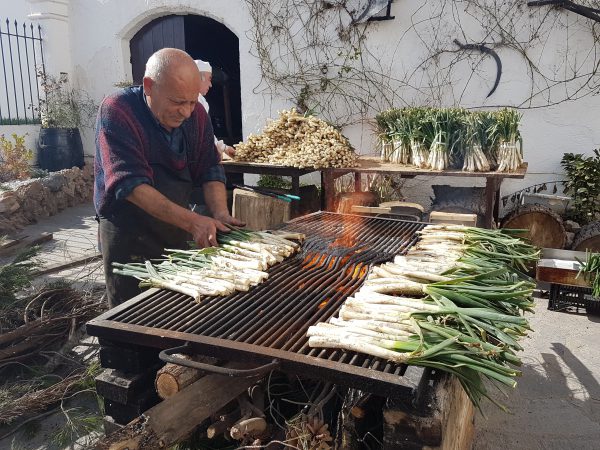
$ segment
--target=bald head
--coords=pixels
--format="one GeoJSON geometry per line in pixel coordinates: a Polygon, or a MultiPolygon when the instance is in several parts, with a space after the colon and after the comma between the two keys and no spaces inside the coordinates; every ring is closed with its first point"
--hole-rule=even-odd
{"type": "Polygon", "coordinates": [[[154,115],[168,131],[177,127],[193,113],[199,92],[200,78],[200,73],[193,59],[184,51],[172,48],[164,48],[154,53],[147,62],[143,85],[149,107],[154,115]]]}
{"type": "Polygon", "coordinates": [[[186,52],[179,49],[171,48],[164,48],[155,52],[147,61],[144,77],[150,78],[155,82],[159,82],[165,78],[175,74],[188,75],[194,77],[195,74],[199,72],[195,62],[186,52]]]}

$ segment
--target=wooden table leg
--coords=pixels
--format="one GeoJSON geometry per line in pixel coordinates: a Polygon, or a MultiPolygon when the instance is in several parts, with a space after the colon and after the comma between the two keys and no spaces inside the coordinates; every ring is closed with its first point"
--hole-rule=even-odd
{"type": "MultiPolygon", "coordinates": [[[[300,187],[299,176],[292,176],[292,186],[291,190],[293,195],[300,196],[300,187]]],[[[298,216],[299,214],[299,201],[292,201],[291,204],[291,217],[294,218],[298,216]]]]}
{"type": "Polygon", "coordinates": [[[485,228],[493,228],[495,217],[495,211],[497,219],[496,200],[499,193],[499,188],[500,184],[495,177],[486,177],[485,196],[485,207],[484,224],[483,224],[485,228]]]}
{"type": "Polygon", "coordinates": [[[321,172],[322,186],[322,209],[325,211],[334,211],[335,195],[335,190],[334,179],[332,175],[329,171],[325,169],[321,172]]]}
{"type": "Polygon", "coordinates": [[[354,175],[354,191],[357,192],[361,192],[362,188],[361,177],[361,173],[359,172],[355,172],[354,175]]]}

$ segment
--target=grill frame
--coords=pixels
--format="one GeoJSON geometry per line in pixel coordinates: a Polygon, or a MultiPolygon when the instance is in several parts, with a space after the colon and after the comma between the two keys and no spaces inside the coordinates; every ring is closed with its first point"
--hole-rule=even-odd
{"type": "MultiPolygon", "coordinates": [[[[130,323],[124,323],[114,318],[130,316],[145,308],[151,312],[154,302],[156,311],[144,317],[160,316],[160,311],[172,303],[188,302],[179,311],[196,311],[197,316],[203,307],[229,308],[246,310],[244,304],[227,303],[227,297],[213,298],[198,305],[191,298],[168,291],[150,289],[87,323],[87,333],[105,340],[129,343],[162,350],[188,343],[193,352],[222,359],[264,364],[278,359],[281,370],[292,374],[331,381],[337,384],[353,387],[388,397],[410,397],[423,378],[423,369],[415,366],[395,365],[379,359],[356,353],[336,350],[308,349],[306,343],[294,350],[284,349],[231,339],[130,323]]],[[[393,219],[376,218],[365,216],[319,212],[295,219],[287,223],[283,228],[293,231],[303,227],[310,228],[313,221],[332,220],[331,226],[322,230],[324,237],[308,239],[304,251],[316,255],[323,253],[322,257],[325,262],[332,260],[346,272],[353,265],[367,267],[366,258],[369,264],[389,260],[391,256],[368,243],[349,247],[336,245],[340,237],[338,228],[345,227],[360,229],[362,225],[374,223],[384,228],[394,223],[410,236],[398,241],[405,252],[416,240],[415,232],[426,225],[421,222],[409,222],[393,219]]],[[[292,349],[305,336],[306,328],[314,322],[316,316],[323,321],[336,314],[339,307],[348,296],[362,285],[363,276],[354,279],[356,286],[338,294],[336,301],[326,305],[323,312],[310,313],[310,308],[298,312],[310,315],[305,327],[300,326],[293,332],[292,349]]],[[[253,292],[268,289],[272,274],[265,284],[253,288],[248,294],[251,301],[261,302],[264,298],[253,292]]],[[[273,268],[270,272],[279,270],[290,279],[295,271],[287,272],[283,265],[293,266],[289,259],[273,268]]],[[[284,302],[279,296],[267,295],[266,302],[284,302]]],[[[324,278],[336,277],[335,272],[319,274],[324,278]]],[[[275,342],[285,340],[285,333],[281,331],[275,342]]],[[[288,303],[281,303],[294,313],[294,306],[288,303]]],[[[306,294],[308,302],[317,300],[306,294]]],[[[296,291],[295,296],[302,297],[304,293],[296,291]]],[[[301,318],[296,317],[295,326],[301,318]]],[[[363,238],[357,233],[355,238],[363,238]]],[[[280,313],[275,309],[275,317],[280,313]]],[[[233,294],[241,297],[245,294],[233,294]]]]}

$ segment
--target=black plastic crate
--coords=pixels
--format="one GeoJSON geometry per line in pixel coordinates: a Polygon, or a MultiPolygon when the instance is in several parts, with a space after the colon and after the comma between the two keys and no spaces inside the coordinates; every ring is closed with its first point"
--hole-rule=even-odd
{"type": "Polygon", "coordinates": [[[569,307],[575,307],[578,313],[580,308],[584,308],[589,312],[600,313],[600,298],[592,296],[592,288],[569,286],[557,284],[551,284],[548,309],[558,311],[564,310],[569,307]]]}

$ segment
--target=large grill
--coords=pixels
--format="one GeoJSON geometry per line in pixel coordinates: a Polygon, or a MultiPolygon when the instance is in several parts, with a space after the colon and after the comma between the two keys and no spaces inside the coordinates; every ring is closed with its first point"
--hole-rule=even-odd
{"type": "Polygon", "coordinates": [[[334,315],[345,299],[361,286],[370,264],[392,259],[394,255],[405,252],[416,241],[416,234],[425,224],[388,219],[320,212],[299,218],[286,224],[283,229],[305,233],[307,238],[299,254],[271,268],[268,281],[248,291],[224,297],[206,297],[199,303],[184,295],[164,290],[149,290],[87,323],[88,334],[110,340],[163,349],[188,342],[193,352],[224,359],[259,362],[278,360],[282,371],[314,377],[392,397],[409,395],[421,379],[422,369],[393,364],[383,360],[351,352],[309,348],[306,333],[307,328],[334,315]]]}

